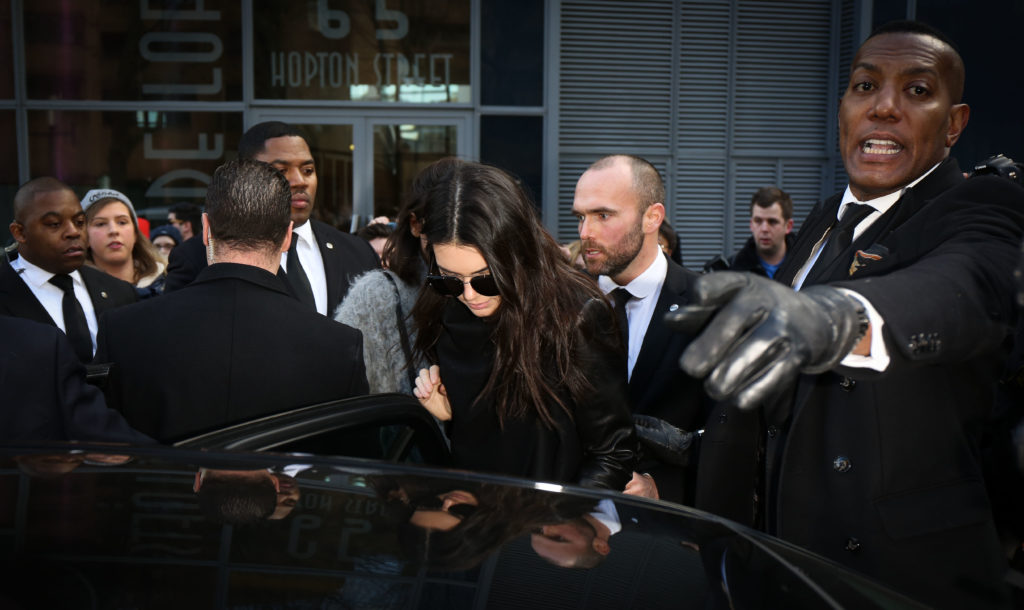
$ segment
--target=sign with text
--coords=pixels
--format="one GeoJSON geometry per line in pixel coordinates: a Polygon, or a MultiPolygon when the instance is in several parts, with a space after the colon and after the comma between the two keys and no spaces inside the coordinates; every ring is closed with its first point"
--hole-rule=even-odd
{"type": "Polygon", "coordinates": [[[255,96],[261,99],[292,99],[426,103],[470,103],[470,0],[429,1],[423,0],[316,0],[300,3],[277,1],[260,3],[254,12],[255,96]]]}

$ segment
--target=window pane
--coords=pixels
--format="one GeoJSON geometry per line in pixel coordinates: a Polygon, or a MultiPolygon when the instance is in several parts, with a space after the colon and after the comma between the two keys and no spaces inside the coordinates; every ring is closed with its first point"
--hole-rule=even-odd
{"type": "Polygon", "coordinates": [[[7,163],[0,163],[0,245],[6,245],[10,243],[11,237],[8,226],[13,217],[13,198],[18,186],[18,164],[14,162],[17,158],[15,131],[15,112],[11,110],[2,110],[0,114],[0,158],[12,160],[7,163]]]}
{"type": "Polygon", "coordinates": [[[394,218],[412,179],[424,168],[435,161],[456,154],[457,127],[447,125],[419,125],[406,124],[402,125],[374,125],[374,215],[394,218]]]}
{"type": "Polygon", "coordinates": [[[480,143],[481,161],[500,167],[519,179],[540,210],[542,189],[542,174],[543,130],[541,117],[489,116],[482,116],[480,122],[480,143]]]}
{"type": "Polygon", "coordinates": [[[415,103],[470,103],[469,0],[448,0],[440,2],[424,2],[417,0],[378,0],[374,2],[293,2],[276,0],[257,3],[254,18],[255,74],[255,96],[264,99],[300,99],[358,101],[397,101],[415,103]]]}
{"type": "Polygon", "coordinates": [[[541,106],[543,102],[544,0],[484,0],[481,12],[482,23],[481,44],[482,67],[481,82],[482,103],[486,105],[523,106],[541,106]]]}
{"type": "Polygon", "coordinates": [[[227,0],[187,3],[153,0],[115,5],[99,0],[35,0],[25,3],[24,16],[27,93],[30,99],[174,100],[241,101],[241,55],[240,2],[227,0]]]}
{"type": "Polygon", "coordinates": [[[308,138],[315,164],[318,182],[313,214],[315,218],[334,226],[344,231],[349,231],[353,207],[353,130],[351,125],[300,125],[308,138]]]}
{"type": "Polygon", "coordinates": [[[13,65],[13,51],[11,43],[13,39],[12,31],[11,12],[10,0],[0,0],[0,99],[10,99],[14,98],[13,81],[14,70],[13,65]]]}
{"type": "Polygon", "coordinates": [[[165,218],[167,206],[182,201],[203,204],[207,187],[214,169],[235,154],[242,127],[242,113],[191,112],[187,113],[70,111],[28,111],[31,176],[55,176],[83,195],[87,189],[100,187],[118,189],[127,195],[141,215],[149,208],[151,217],[165,218]]]}

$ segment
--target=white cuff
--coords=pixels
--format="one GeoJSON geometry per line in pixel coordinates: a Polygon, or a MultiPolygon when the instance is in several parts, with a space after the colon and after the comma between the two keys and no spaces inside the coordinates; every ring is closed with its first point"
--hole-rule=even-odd
{"type": "Polygon", "coordinates": [[[870,322],[871,343],[870,354],[866,356],[851,354],[847,355],[839,364],[851,368],[866,368],[881,372],[885,371],[890,363],[890,357],[884,341],[882,332],[884,325],[884,321],[881,316],[866,298],[854,291],[843,288],[836,288],[847,295],[859,301],[864,307],[870,322]]]}

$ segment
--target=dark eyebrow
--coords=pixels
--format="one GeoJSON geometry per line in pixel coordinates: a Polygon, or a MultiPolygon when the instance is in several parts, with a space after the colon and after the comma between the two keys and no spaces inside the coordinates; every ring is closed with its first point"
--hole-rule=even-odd
{"type": "Polygon", "coordinates": [[[451,275],[459,277],[469,277],[483,273],[489,271],[489,265],[483,268],[466,275],[462,275],[458,274],[439,265],[438,266],[438,271],[451,275]]]}
{"type": "Polygon", "coordinates": [[[578,210],[574,207],[572,211],[576,213],[583,214],[611,214],[616,213],[616,210],[609,208],[605,207],[601,207],[587,210],[586,211],[578,210]]]}
{"type": "MultiPolygon", "coordinates": [[[[903,76],[911,76],[921,74],[926,74],[938,77],[938,73],[935,69],[924,66],[918,66],[905,69],[899,73],[903,76]]],[[[880,68],[876,65],[863,61],[853,65],[851,72],[861,69],[871,72],[879,72],[880,68]]]]}

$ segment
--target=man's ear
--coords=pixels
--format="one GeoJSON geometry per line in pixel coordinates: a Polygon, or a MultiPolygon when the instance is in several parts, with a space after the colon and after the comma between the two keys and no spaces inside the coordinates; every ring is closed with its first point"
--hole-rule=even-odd
{"type": "Polygon", "coordinates": [[[792,218],[787,221],[786,222],[785,226],[786,228],[785,233],[788,234],[791,232],[794,224],[794,220],[792,218]]]}
{"type": "Polygon", "coordinates": [[[966,104],[955,104],[950,108],[949,125],[946,136],[945,143],[945,148],[951,148],[959,138],[968,123],[970,112],[970,107],[966,104]]]}
{"type": "Polygon", "coordinates": [[[592,547],[594,551],[603,556],[607,556],[610,552],[610,546],[607,540],[599,537],[595,537],[592,542],[592,547]]]}
{"type": "Polygon", "coordinates": [[[210,240],[210,227],[207,213],[203,212],[201,217],[202,225],[202,239],[205,246],[209,246],[210,240]]]}
{"type": "Polygon", "coordinates": [[[647,208],[643,215],[643,233],[657,233],[665,218],[665,209],[663,203],[654,203],[647,208]]]}
{"type": "Polygon", "coordinates": [[[290,220],[289,224],[284,241],[283,241],[281,249],[281,253],[289,251],[292,239],[293,239],[293,230],[294,222],[290,220]]]}
{"type": "Polygon", "coordinates": [[[12,221],[9,226],[9,230],[11,234],[18,243],[22,244],[26,242],[26,238],[24,234],[24,226],[20,222],[16,221],[12,221]]]}

